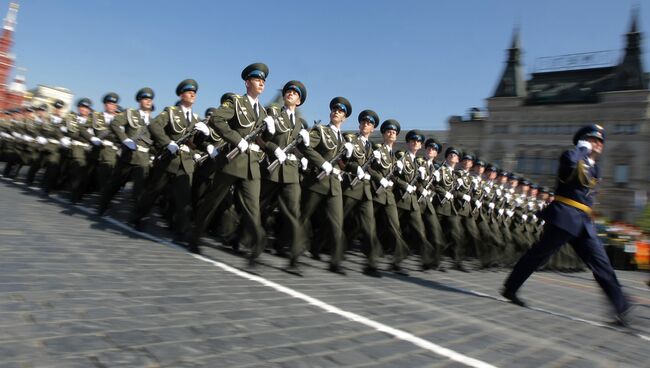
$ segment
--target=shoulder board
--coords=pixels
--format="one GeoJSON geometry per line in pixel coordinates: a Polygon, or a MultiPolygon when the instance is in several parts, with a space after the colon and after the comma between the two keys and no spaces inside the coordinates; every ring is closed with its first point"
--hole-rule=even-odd
{"type": "Polygon", "coordinates": [[[165,106],[165,111],[173,111],[177,109],[177,107],[175,106],[167,106],[166,108],[165,106]]]}

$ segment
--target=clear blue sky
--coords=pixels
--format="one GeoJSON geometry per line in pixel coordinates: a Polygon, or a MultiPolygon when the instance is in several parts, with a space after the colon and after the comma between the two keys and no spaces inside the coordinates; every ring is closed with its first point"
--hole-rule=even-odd
{"type": "MultiPolygon", "coordinates": [[[[309,122],[318,119],[327,120],[329,99],[339,95],[347,97],[353,105],[353,114],[343,127],[355,129],[357,112],[367,108],[376,110],[382,119],[397,118],[404,128],[446,129],[449,115],[464,115],[469,107],[486,105],[484,99],[491,95],[502,72],[514,25],[520,24],[525,71],[530,73],[538,57],[614,49],[621,55],[633,5],[640,4],[640,29],[644,32],[643,50],[650,48],[650,4],[635,0],[507,0],[403,1],[357,0],[300,1],[114,0],[95,1],[79,0],[24,0],[20,2],[14,49],[18,66],[25,67],[28,89],[40,84],[68,87],[77,97],[90,97],[101,110],[100,98],[108,91],[116,91],[122,98],[121,104],[126,107],[135,105],[134,94],[139,87],[150,86],[156,91],[156,105],[160,108],[175,102],[174,88],[181,79],[195,78],[200,86],[195,110],[202,114],[207,107],[219,105],[218,99],[225,92],[245,93],[239,72],[249,63],[262,61],[271,67],[263,102],[270,101],[287,80],[302,80],[308,88],[308,98],[302,110],[309,122]]],[[[9,1],[2,1],[0,11],[4,17],[9,1]]],[[[643,63],[648,71],[650,61],[646,52],[643,63]]]]}

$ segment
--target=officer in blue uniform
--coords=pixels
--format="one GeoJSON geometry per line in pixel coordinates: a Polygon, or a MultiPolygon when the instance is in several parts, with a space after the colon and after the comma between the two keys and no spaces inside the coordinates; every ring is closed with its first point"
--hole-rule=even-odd
{"type": "Polygon", "coordinates": [[[515,304],[525,307],[525,303],[515,294],[530,275],[564,244],[569,243],[584,262],[592,271],[596,280],[614,306],[616,320],[619,324],[626,325],[630,303],[624,295],[604,248],[598,237],[591,215],[595,192],[600,180],[600,169],[595,161],[602,152],[605,138],[605,131],[600,125],[592,124],[579,129],[574,136],[573,141],[575,148],[564,152],[560,158],[555,200],[540,213],[540,217],[545,221],[544,230],[539,241],[530,248],[519,260],[505,282],[502,295],[515,304]]]}

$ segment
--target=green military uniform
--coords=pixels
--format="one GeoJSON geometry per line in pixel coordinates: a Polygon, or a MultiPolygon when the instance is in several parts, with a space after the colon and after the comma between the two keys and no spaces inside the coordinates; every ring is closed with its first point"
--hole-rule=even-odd
{"type": "Polygon", "coordinates": [[[447,245],[445,240],[444,233],[434,206],[432,202],[433,198],[433,190],[439,181],[440,175],[439,166],[431,160],[425,160],[424,165],[426,169],[426,180],[424,184],[419,186],[419,193],[421,200],[419,200],[422,212],[422,218],[425,226],[425,230],[427,238],[434,247],[434,251],[431,266],[445,272],[445,268],[441,265],[441,253],[445,250],[447,245]]]}
{"type": "MultiPolygon", "coordinates": [[[[87,130],[92,130],[91,124],[88,117],[84,117],[73,113],[69,113],[65,120],[65,134],[69,141],[69,150],[67,154],[65,165],[62,171],[63,175],[63,180],[69,183],[68,187],[70,190],[70,197],[72,201],[78,201],[85,190],[84,191],[87,177],[87,157],[86,152],[90,149],[90,145],[85,137],[89,134],[87,130]]],[[[90,108],[91,104],[90,100],[84,98],[77,103],[78,107],[86,107],[90,108]]]]}
{"type": "MultiPolygon", "coordinates": [[[[287,159],[274,170],[270,171],[268,167],[274,160],[278,159],[275,154],[276,150],[282,150],[297,139],[302,128],[302,122],[295,117],[295,112],[291,112],[285,108],[272,107],[268,109],[275,120],[276,133],[265,145],[266,158],[262,163],[261,206],[265,219],[270,213],[271,203],[276,203],[280,212],[281,229],[277,235],[276,248],[281,250],[284,245],[288,245],[291,251],[290,267],[297,267],[297,259],[304,251],[304,236],[300,214],[300,205],[301,193],[299,169],[301,163],[293,151],[284,153],[287,159]]],[[[306,93],[303,86],[297,86],[296,88],[302,87],[302,96],[306,93]]]]}
{"type": "MultiPolygon", "coordinates": [[[[119,190],[121,186],[129,180],[133,181],[133,201],[137,202],[145,186],[146,180],[149,174],[150,164],[150,158],[153,154],[153,141],[148,127],[153,119],[150,117],[151,112],[133,109],[128,109],[111,120],[109,128],[121,143],[121,154],[111,177],[103,188],[99,206],[99,214],[105,213],[112,198],[119,190]]],[[[141,89],[135,97],[138,101],[142,98],[153,98],[153,91],[149,90],[141,93],[141,89]]]]}
{"type": "MultiPolygon", "coordinates": [[[[265,124],[264,120],[267,116],[266,110],[259,102],[253,105],[247,95],[234,95],[224,101],[211,117],[209,121],[210,127],[225,141],[230,145],[231,150],[241,145],[247,146],[246,150],[240,153],[230,161],[225,153],[216,156],[217,165],[222,166],[221,171],[216,174],[212,185],[198,202],[195,219],[190,242],[190,251],[199,252],[198,243],[205,230],[210,223],[217,209],[230,190],[234,185],[237,202],[241,205],[242,221],[242,231],[249,236],[251,251],[249,258],[249,265],[254,265],[254,261],[261,253],[265,246],[266,239],[264,230],[261,224],[260,207],[260,181],[261,177],[259,162],[263,157],[263,153],[259,145],[255,141],[260,137],[261,133],[247,141],[243,138],[265,124]]],[[[242,73],[242,79],[255,78],[265,79],[269,69],[263,64],[251,64],[242,73]]]]}
{"type": "Polygon", "coordinates": [[[63,158],[62,155],[65,151],[61,139],[64,138],[64,133],[61,128],[65,127],[63,118],[56,113],[65,105],[62,101],[58,100],[53,104],[56,109],[54,113],[49,116],[49,124],[44,124],[42,134],[48,141],[44,149],[48,152],[46,161],[44,165],[45,169],[41,183],[42,188],[46,194],[55,188],[59,177],[63,158]]]}

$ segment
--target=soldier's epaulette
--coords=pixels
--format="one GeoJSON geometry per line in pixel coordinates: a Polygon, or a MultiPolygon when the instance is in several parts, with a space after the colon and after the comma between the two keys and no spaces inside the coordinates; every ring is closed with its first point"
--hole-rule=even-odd
{"type": "Polygon", "coordinates": [[[415,158],[417,159],[415,160],[418,165],[423,165],[425,163],[425,159],[423,157],[419,156],[415,158]]]}
{"type": "Polygon", "coordinates": [[[404,157],[405,153],[405,151],[399,150],[395,152],[395,157],[398,159],[400,159],[404,157]]]}
{"type": "Polygon", "coordinates": [[[379,150],[382,146],[382,144],[380,143],[375,143],[372,145],[372,149],[375,150],[379,150]]]}
{"type": "Polygon", "coordinates": [[[164,111],[171,111],[169,110],[174,111],[178,109],[178,107],[176,106],[168,106],[166,107],[165,107],[164,111]]]}
{"type": "Polygon", "coordinates": [[[234,105],[236,99],[240,99],[242,97],[241,95],[233,94],[228,94],[220,106],[223,107],[232,107],[232,105],[234,105]]]}
{"type": "Polygon", "coordinates": [[[350,142],[354,141],[356,137],[357,137],[355,133],[349,133],[349,132],[344,134],[344,139],[346,142],[350,142]]]}

